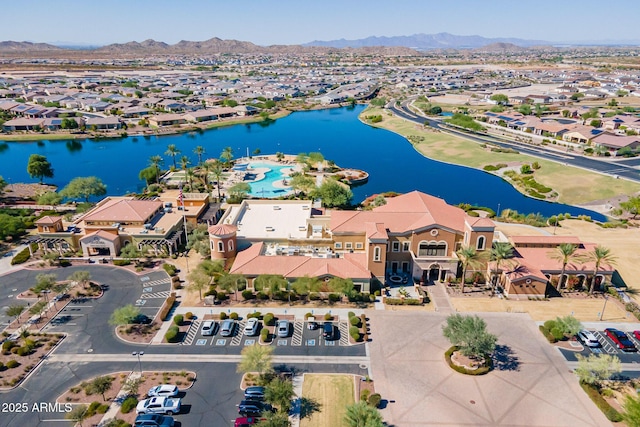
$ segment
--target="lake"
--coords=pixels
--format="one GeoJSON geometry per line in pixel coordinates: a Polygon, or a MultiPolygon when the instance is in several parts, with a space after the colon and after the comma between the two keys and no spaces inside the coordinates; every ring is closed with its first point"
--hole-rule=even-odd
{"type": "Polygon", "coordinates": [[[478,170],[431,160],[418,153],[406,139],[391,132],[361,124],[357,115],[366,107],[359,105],[354,107],[293,113],[287,117],[265,124],[238,125],[214,129],[203,132],[177,135],[72,141],[10,142],[0,144],[0,173],[9,183],[34,182],[25,171],[30,153],[37,153],[46,156],[54,168],[55,176],[49,182],[62,187],[75,177],[96,175],[108,186],[108,195],[119,195],[142,190],[145,184],[137,178],[139,171],[148,165],[150,156],[161,155],[167,168],[172,164],[170,157],[163,154],[169,144],[175,144],[181,151],[179,157],[186,154],[195,165],[198,157],[192,152],[199,144],[206,149],[205,157],[218,158],[224,147],[231,146],[237,158],[260,148],[262,154],[271,154],[279,151],[289,154],[317,151],[340,166],[365,170],[371,174],[366,184],[352,188],[355,202],[360,202],[369,195],[386,191],[406,192],[417,190],[445,199],[450,204],[467,203],[489,207],[495,210],[509,208],[525,213],[540,213],[545,216],[565,213],[590,215],[593,219],[606,220],[603,215],[580,208],[537,200],[524,196],[499,177],[478,170]]]}

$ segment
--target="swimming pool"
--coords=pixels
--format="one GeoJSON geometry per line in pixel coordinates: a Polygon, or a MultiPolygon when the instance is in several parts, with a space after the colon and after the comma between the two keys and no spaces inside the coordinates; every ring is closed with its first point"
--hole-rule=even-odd
{"type": "Polygon", "coordinates": [[[289,194],[292,190],[290,186],[282,186],[282,180],[288,177],[288,175],[282,171],[291,169],[291,166],[277,165],[278,164],[259,162],[250,162],[250,169],[246,170],[250,173],[253,171],[264,173],[264,178],[257,181],[249,182],[251,189],[249,195],[262,198],[275,198],[289,194]],[[281,185],[274,186],[274,182],[281,185]]]}

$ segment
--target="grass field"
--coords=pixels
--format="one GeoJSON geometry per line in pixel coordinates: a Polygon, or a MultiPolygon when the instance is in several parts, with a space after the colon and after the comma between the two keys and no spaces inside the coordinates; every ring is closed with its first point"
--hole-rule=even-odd
{"type": "Polygon", "coordinates": [[[537,161],[542,167],[535,172],[535,180],[551,188],[559,194],[558,201],[564,203],[575,205],[611,198],[622,195],[629,195],[640,191],[640,184],[599,174],[578,168],[566,166],[561,164],[527,155],[491,152],[474,142],[444,133],[430,131],[414,123],[398,118],[379,108],[369,108],[364,111],[361,116],[382,114],[383,121],[372,126],[386,129],[406,137],[412,136],[424,139],[413,146],[418,152],[432,159],[471,167],[479,169],[488,164],[492,164],[513,162],[530,163],[537,161]]]}
{"type": "Polygon", "coordinates": [[[304,398],[310,399],[318,403],[320,408],[318,412],[314,413],[308,417],[302,419],[300,423],[300,427],[340,427],[345,425],[343,420],[346,410],[346,406],[350,405],[354,403],[354,380],[352,375],[339,375],[305,374],[302,393],[304,398]]]}

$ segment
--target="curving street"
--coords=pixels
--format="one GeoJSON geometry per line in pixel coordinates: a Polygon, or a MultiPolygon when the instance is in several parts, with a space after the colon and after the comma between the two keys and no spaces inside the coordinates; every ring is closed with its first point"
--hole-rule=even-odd
{"type": "Polygon", "coordinates": [[[582,156],[570,153],[561,153],[534,147],[527,144],[500,139],[493,136],[478,135],[457,130],[442,125],[441,121],[419,116],[410,111],[408,105],[412,100],[402,102],[398,108],[393,100],[385,107],[398,117],[420,124],[428,122],[429,126],[444,132],[479,143],[490,143],[505,148],[515,149],[522,153],[567,165],[581,168],[603,174],[626,179],[640,183],[640,171],[633,166],[640,166],[640,158],[611,161],[582,156]]]}

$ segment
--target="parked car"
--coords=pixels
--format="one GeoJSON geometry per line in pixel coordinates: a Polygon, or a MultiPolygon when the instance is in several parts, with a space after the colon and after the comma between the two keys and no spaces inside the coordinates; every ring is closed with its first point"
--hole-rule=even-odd
{"type": "Polygon", "coordinates": [[[585,330],[580,330],[576,336],[580,342],[589,347],[596,348],[601,346],[601,345],[596,336],[591,331],[585,330]]]}
{"type": "Polygon", "coordinates": [[[222,322],[220,332],[221,336],[226,337],[232,336],[235,330],[235,326],[236,324],[235,320],[229,319],[227,319],[222,322]]]}
{"type": "Polygon", "coordinates": [[[605,329],[605,333],[616,345],[620,350],[632,352],[637,351],[637,349],[626,334],[618,329],[612,328],[605,329]]]}
{"type": "Polygon", "coordinates": [[[133,324],[150,324],[152,320],[152,319],[147,316],[144,314],[140,313],[133,318],[131,322],[133,324]]]}
{"type": "Polygon", "coordinates": [[[215,330],[216,322],[212,320],[208,320],[203,322],[201,330],[201,335],[204,336],[210,336],[214,334],[215,330]]]}
{"type": "Polygon", "coordinates": [[[288,337],[289,333],[289,321],[287,320],[279,320],[277,323],[277,336],[283,338],[284,338],[288,337]]]}
{"type": "Polygon", "coordinates": [[[244,398],[248,400],[263,400],[264,398],[265,388],[261,386],[250,386],[245,389],[244,394],[244,398]]]}
{"type": "Polygon", "coordinates": [[[259,401],[255,400],[243,400],[238,406],[238,410],[240,415],[248,417],[253,416],[258,416],[265,412],[274,410],[269,404],[259,401]]]}
{"type": "Polygon", "coordinates": [[[240,417],[235,419],[234,427],[248,427],[256,424],[260,421],[264,420],[263,418],[249,417],[240,417]]]}
{"type": "Polygon", "coordinates": [[[640,340],[640,331],[636,330],[637,331],[633,331],[633,335],[636,339],[640,340]]]}
{"type": "Polygon", "coordinates": [[[140,401],[136,407],[137,414],[147,414],[151,413],[172,415],[180,412],[181,404],[181,400],[178,398],[170,398],[161,396],[163,397],[154,397],[140,401]]]}
{"type": "Polygon", "coordinates": [[[323,338],[327,340],[332,340],[335,338],[334,331],[334,327],[333,323],[329,322],[325,322],[323,325],[323,338]]]}
{"type": "Polygon", "coordinates": [[[137,416],[134,422],[134,427],[173,427],[175,423],[174,417],[155,414],[142,414],[137,416]]]}
{"type": "Polygon", "coordinates": [[[164,384],[153,387],[148,391],[147,395],[150,397],[162,396],[167,397],[173,397],[177,396],[179,391],[177,385],[172,385],[164,384]]]}
{"type": "Polygon", "coordinates": [[[259,324],[259,320],[256,318],[249,318],[247,322],[244,329],[244,334],[248,336],[254,336],[258,334],[259,324]]]}

